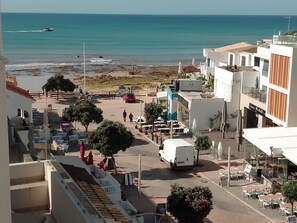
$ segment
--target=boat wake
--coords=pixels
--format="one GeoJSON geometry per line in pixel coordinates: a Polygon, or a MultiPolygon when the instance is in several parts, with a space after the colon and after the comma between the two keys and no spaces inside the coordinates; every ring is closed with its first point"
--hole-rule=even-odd
{"type": "Polygon", "coordinates": [[[42,30],[19,30],[17,31],[4,31],[2,32],[11,33],[36,33],[45,32],[42,30]]]}

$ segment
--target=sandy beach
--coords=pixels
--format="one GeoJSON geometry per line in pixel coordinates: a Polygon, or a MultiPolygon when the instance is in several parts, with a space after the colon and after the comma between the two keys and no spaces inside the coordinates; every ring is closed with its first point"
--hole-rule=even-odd
{"type": "Polygon", "coordinates": [[[48,79],[56,74],[62,74],[65,78],[69,79],[77,85],[82,87],[84,82],[84,76],[86,81],[86,90],[90,93],[98,93],[113,92],[117,90],[119,85],[124,85],[129,87],[133,86],[134,90],[145,90],[149,91],[164,84],[168,84],[174,79],[178,77],[177,73],[178,67],[176,66],[147,66],[125,65],[97,65],[87,66],[85,73],[85,76],[82,66],[66,66],[46,68],[42,68],[15,70],[7,70],[8,76],[15,78],[18,86],[31,92],[35,92],[42,91],[42,86],[46,83],[48,79]]]}

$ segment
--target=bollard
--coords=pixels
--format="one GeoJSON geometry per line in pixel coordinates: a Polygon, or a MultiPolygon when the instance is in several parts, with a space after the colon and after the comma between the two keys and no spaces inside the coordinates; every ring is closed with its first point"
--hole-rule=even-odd
{"type": "Polygon", "coordinates": [[[163,139],[164,138],[160,137],[160,145],[162,145],[163,141],[163,139]]]}
{"type": "Polygon", "coordinates": [[[156,139],[156,143],[158,144],[158,135],[155,135],[156,139]]]}
{"type": "Polygon", "coordinates": [[[153,142],[154,140],[154,135],[152,131],[151,133],[151,138],[153,142]]]}

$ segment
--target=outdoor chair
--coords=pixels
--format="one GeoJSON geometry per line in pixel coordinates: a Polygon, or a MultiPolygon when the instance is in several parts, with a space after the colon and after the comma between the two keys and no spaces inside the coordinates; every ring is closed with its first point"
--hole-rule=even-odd
{"type": "Polygon", "coordinates": [[[287,218],[287,222],[290,223],[297,223],[297,217],[295,216],[288,216],[287,218]]]}
{"type": "Polygon", "coordinates": [[[259,196],[264,194],[264,190],[259,190],[255,191],[255,196],[258,197],[259,197],[259,196]]]}
{"type": "Polygon", "coordinates": [[[263,201],[263,206],[264,208],[269,207],[271,207],[272,203],[272,200],[265,200],[267,201],[263,201]]]}
{"type": "Polygon", "coordinates": [[[244,194],[246,198],[251,198],[255,197],[255,191],[245,191],[244,194]]]}
{"type": "Polygon", "coordinates": [[[278,208],[280,204],[280,200],[278,199],[272,199],[271,204],[271,208],[273,209],[274,208],[278,208]]]}
{"type": "Polygon", "coordinates": [[[266,195],[259,195],[258,198],[258,205],[261,207],[263,207],[263,201],[264,203],[263,197],[266,195]]]}
{"type": "Polygon", "coordinates": [[[238,179],[244,179],[245,178],[245,174],[244,171],[239,171],[238,174],[238,179]]]}
{"type": "Polygon", "coordinates": [[[238,180],[238,172],[231,172],[230,175],[230,179],[233,180],[238,180]]]}

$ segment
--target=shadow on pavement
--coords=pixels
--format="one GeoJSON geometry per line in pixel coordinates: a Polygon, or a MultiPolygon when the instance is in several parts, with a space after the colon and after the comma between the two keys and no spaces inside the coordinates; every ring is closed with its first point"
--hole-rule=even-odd
{"type": "MultiPolygon", "coordinates": [[[[117,180],[122,186],[122,199],[124,200],[128,200],[133,206],[137,208],[138,213],[143,214],[143,215],[145,222],[156,222],[155,219],[154,213],[156,212],[156,203],[155,203],[149,198],[144,195],[139,193],[138,190],[137,186],[133,185],[131,186],[127,186],[123,185],[123,174],[119,174],[114,176],[117,180]]],[[[170,219],[166,220],[165,219],[159,222],[169,223],[174,221],[170,220],[170,219]]]]}
{"type": "Polygon", "coordinates": [[[199,172],[200,172],[217,171],[223,168],[219,165],[213,162],[214,161],[200,159],[198,163],[198,166],[195,167],[195,170],[199,172]]]}
{"type": "Polygon", "coordinates": [[[135,138],[131,146],[131,147],[143,145],[149,144],[150,143],[145,140],[141,140],[143,139],[136,138],[136,140],[135,138]]]}
{"type": "MultiPolygon", "coordinates": [[[[192,178],[193,176],[193,170],[171,170],[170,168],[166,169],[162,168],[153,168],[155,169],[146,170],[142,170],[141,172],[142,180],[157,180],[155,179],[162,180],[171,180],[185,178],[192,178]]],[[[131,172],[133,176],[137,178],[138,177],[138,173],[136,170],[135,172],[131,172]]]]}

